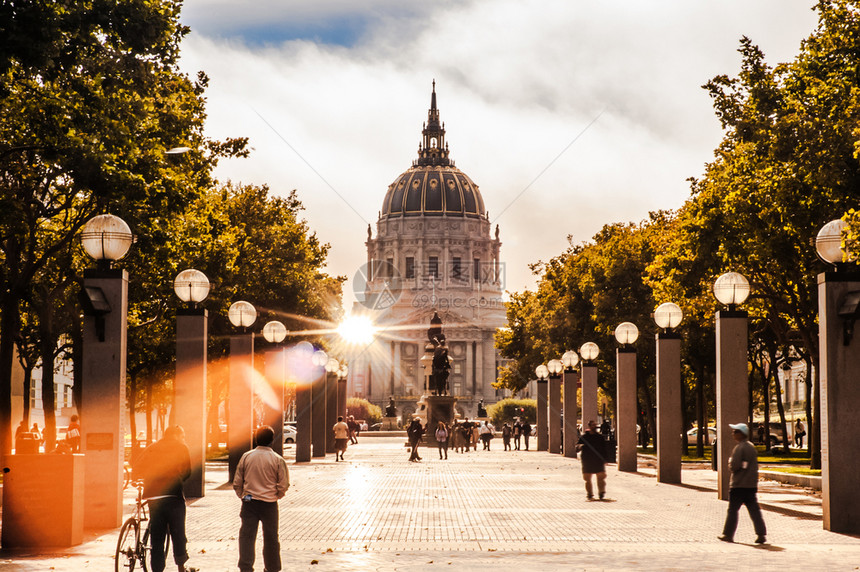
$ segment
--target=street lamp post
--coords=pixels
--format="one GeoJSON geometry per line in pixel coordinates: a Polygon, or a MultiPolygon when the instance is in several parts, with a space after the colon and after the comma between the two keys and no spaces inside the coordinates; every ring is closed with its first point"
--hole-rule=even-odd
{"type": "Polygon", "coordinates": [[[264,357],[267,386],[270,391],[263,399],[264,416],[263,423],[271,427],[275,433],[272,448],[279,456],[283,454],[284,397],[286,378],[286,357],[284,348],[279,346],[287,336],[287,328],[279,321],[269,321],[263,328],[263,337],[276,347],[265,353],[264,357]]]}
{"type": "Polygon", "coordinates": [[[313,371],[312,396],[312,457],[325,457],[326,451],[327,430],[326,407],[326,377],[325,366],[328,360],[327,354],[321,350],[316,350],[312,357],[312,362],[315,367],[313,371]]]}
{"type": "Polygon", "coordinates": [[[576,454],[575,447],[578,439],[577,422],[578,413],[577,400],[577,389],[579,377],[575,368],[579,361],[579,356],[574,350],[568,350],[562,356],[561,361],[564,367],[563,376],[563,448],[564,457],[575,458],[576,454]]]}
{"type": "Polygon", "coordinates": [[[637,354],[635,349],[632,345],[638,338],[638,328],[632,322],[623,322],[616,327],[615,336],[620,345],[616,352],[616,370],[617,376],[616,407],[617,466],[619,471],[632,472],[637,471],[637,435],[636,431],[637,419],[637,354]]]}
{"type": "MultiPolygon", "coordinates": [[[[816,244],[818,255],[836,269],[818,274],[819,310],[820,379],[820,420],[823,524],[825,529],[837,533],[860,534],[860,501],[856,489],[857,475],[860,470],[860,453],[856,439],[860,426],[857,410],[860,405],[860,342],[854,330],[855,321],[860,315],[860,272],[855,264],[845,261],[845,254],[841,247],[841,237],[845,222],[836,219],[824,226],[818,234],[816,244]]],[[[810,447],[816,437],[816,427],[810,426],[810,447]]]]}
{"type": "Polygon", "coordinates": [[[313,346],[307,341],[300,341],[291,351],[291,368],[296,369],[299,375],[296,376],[295,399],[296,421],[296,448],[295,462],[300,463],[311,461],[312,436],[312,393],[313,369],[311,361],[314,350],[313,346]]]}
{"type": "MultiPolygon", "coordinates": [[[[208,310],[197,307],[208,295],[210,287],[209,280],[203,272],[195,269],[187,269],[179,273],[174,280],[174,290],[178,298],[185,303],[176,313],[176,357],[174,389],[174,402],[172,412],[175,424],[183,426],[191,460],[191,475],[183,483],[185,497],[198,498],[205,496],[205,465],[207,434],[207,366],[208,310]]],[[[134,448],[137,444],[136,437],[132,435],[134,448]]],[[[212,421],[217,427],[217,419],[212,421]]]]}
{"type": "Polygon", "coordinates": [[[546,364],[549,371],[548,392],[548,452],[558,455],[561,451],[561,376],[563,365],[561,361],[557,359],[552,359],[546,364]]]}
{"type": "Polygon", "coordinates": [[[657,307],[654,313],[655,324],[662,330],[656,334],[657,432],[656,438],[657,460],[657,481],[667,483],[681,483],[681,434],[684,430],[682,420],[680,352],[681,346],[681,337],[674,329],[682,322],[683,314],[679,306],[668,301],[657,307]]]}
{"type": "Polygon", "coordinates": [[[231,305],[228,311],[228,319],[234,327],[241,328],[241,333],[230,336],[229,379],[227,414],[228,433],[227,437],[229,478],[231,483],[239,461],[244,453],[252,448],[254,427],[253,404],[254,352],[254,334],[246,330],[256,321],[257,313],[253,305],[245,301],[237,301],[231,305]]]}
{"type": "Polygon", "coordinates": [[[729,500],[730,473],[728,463],[734,444],[732,433],[729,423],[747,422],[749,397],[748,392],[748,315],[746,311],[736,309],[748,297],[750,290],[749,281],[742,275],[735,272],[729,272],[718,277],[713,286],[714,295],[719,302],[727,306],[727,310],[719,310],[716,314],[716,374],[717,442],[718,497],[722,500],[729,500]]]}
{"type": "Polygon", "coordinates": [[[337,416],[341,416],[346,417],[347,385],[348,375],[349,369],[347,363],[341,363],[337,371],[337,416]]]}
{"type": "Polygon", "coordinates": [[[330,430],[327,432],[326,453],[335,453],[335,441],[334,432],[331,428],[337,420],[337,372],[340,366],[338,360],[332,357],[328,359],[324,367],[326,383],[325,391],[326,397],[326,414],[327,424],[330,430]]]}
{"type": "Polygon", "coordinates": [[[582,362],[581,368],[582,384],[581,398],[582,408],[582,424],[584,430],[590,420],[597,422],[599,413],[598,408],[597,391],[598,387],[597,380],[597,366],[594,362],[599,354],[599,348],[595,342],[586,342],[581,347],[579,351],[582,362]]]}
{"type": "Polygon", "coordinates": [[[124,440],[123,421],[126,403],[125,390],[126,383],[128,276],[126,270],[113,268],[113,262],[124,257],[134,240],[129,227],[121,218],[106,213],[90,219],[83,228],[81,236],[82,245],[89,256],[96,260],[97,268],[85,270],[82,301],[85,315],[82,332],[82,367],[81,412],[83,431],[80,451],[85,455],[84,472],[84,528],[114,528],[120,526],[122,514],[122,491],[124,456],[124,440]]]}

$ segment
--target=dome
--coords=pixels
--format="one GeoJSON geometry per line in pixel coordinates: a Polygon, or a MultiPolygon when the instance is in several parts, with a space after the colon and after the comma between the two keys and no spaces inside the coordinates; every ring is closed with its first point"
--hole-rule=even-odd
{"type": "Polygon", "coordinates": [[[412,167],[395,179],[388,189],[383,202],[380,219],[416,216],[450,216],[486,219],[483,199],[477,185],[450,161],[448,147],[445,141],[445,127],[439,120],[439,112],[436,105],[435,80],[434,82],[427,122],[423,125],[422,142],[419,146],[418,159],[414,161],[412,167]]]}
{"type": "Polygon", "coordinates": [[[426,215],[431,216],[454,216],[476,218],[485,218],[483,199],[477,186],[470,178],[454,166],[431,166],[425,167],[417,166],[411,168],[399,176],[389,187],[384,199],[381,214],[383,218],[426,215]]]}

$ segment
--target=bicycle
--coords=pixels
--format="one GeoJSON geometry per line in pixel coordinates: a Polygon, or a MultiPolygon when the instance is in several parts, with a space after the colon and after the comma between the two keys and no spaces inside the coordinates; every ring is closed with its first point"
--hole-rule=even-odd
{"type": "MultiPolygon", "coordinates": [[[[148,509],[148,501],[143,499],[143,482],[136,482],[136,487],[138,491],[136,501],[135,512],[123,524],[120,531],[115,556],[115,572],[130,572],[134,570],[137,563],[140,562],[140,567],[144,572],[148,572],[148,562],[151,549],[149,545],[150,531],[150,523],[148,509]],[[147,522],[145,529],[141,531],[142,523],[147,522]]],[[[170,538],[169,533],[165,539],[165,554],[169,553],[170,538]]]]}

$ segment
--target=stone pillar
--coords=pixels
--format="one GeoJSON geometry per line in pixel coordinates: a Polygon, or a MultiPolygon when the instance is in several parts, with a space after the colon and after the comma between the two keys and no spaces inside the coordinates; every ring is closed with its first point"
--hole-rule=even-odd
{"type": "Polygon", "coordinates": [[[346,378],[337,378],[337,406],[335,419],[339,416],[346,418],[347,387],[347,382],[346,378]]]}
{"type": "Polygon", "coordinates": [[[317,377],[312,383],[311,397],[312,401],[312,457],[325,457],[326,451],[327,426],[326,413],[326,394],[325,371],[317,368],[317,377]]]}
{"type": "MultiPolygon", "coordinates": [[[[301,381],[296,384],[296,458],[296,462],[307,462],[311,461],[311,444],[312,422],[311,395],[312,391],[311,384],[305,381],[301,381]]],[[[346,384],[346,380],[344,380],[344,387],[346,384]]]]}
{"type": "Polygon", "coordinates": [[[582,383],[581,399],[582,407],[582,421],[583,431],[587,427],[587,423],[591,420],[598,422],[598,397],[597,393],[598,385],[597,383],[598,369],[595,364],[587,363],[583,363],[581,367],[582,383]]]}
{"type": "Polygon", "coordinates": [[[579,375],[577,371],[573,369],[566,369],[563,373],[563,407],[564,415],[563,438],[563,453],[565,457],[576,458],[576,453],[575,446],[578,440],[577,427],[578,408],[577,403],[577,391],[579,383],[579,375]]]}
{"type": "Polygon", "coordinates": [[[270,392],[263,397],[264,416],[263,423],[271,427],[275,433],[272,448],[278,455],[283,455],[283,432],[284,412],[283,408],[284,398],[284,386],[286,379],[286,366],[285,362],[286,356],[283,348],[278,348],[265,352],[264,357],[265,376],[270,392]]]}
{"type": "Polygon", "coordinates": [[[550,375],[547,386],[548,390],[548,453],[557,454],[561,453],[561,375],[550,375]]]}
{"type": "Polygon", "coordinates": [[[537,451],[548,451],[548,427],[547,423],[548,405],[547,400],[548,396],[547,379],[537,379],[537,410],[536,429],[537,451]]]}
{"type": "Polygon", "coordinates": [[[326,386],[325,388],[326,400],[326,420],[327,430],[326,453],[335,453],[335,441],[333,427],[337,420],[338,414],[337,410],[338,402],[338,385],[336,373],[328,373],[324,374],[326,386]]]}
{"type": "Polygon", "coordinates": [[[683,428],[681,410],[681,376],[680,361],[681,339],[677,333],[657,333],[656,338],[657,431],[656,441],[657,453],[657,481],[664,483],[681,483],[681,435],[683,428]]]}
{"type": "Polygon", "coordinates": [[[637,357],[636,350],[631,348],[618,348],[616,352],[617,389],[616,394],[616,423],[617,445],[617,467],[619,471],[632,472],[637,472],[637,436],[636,432],[637,410],[637,382],[636,367],[637,357]]]}
{"type": "Polygon", "coordinates": [[[126,384],[128,278],[125,270],[86,270],[84,276],[84,289],[100,288],[111,311],[101,316],[84,316],[82,333],[82,367],[81,416],[82,435],[81,452],[85,455],[84,470],[84,528],[91,529],[117,528],[121,525],[124,452],[124,432],[123,422],[126,412],[125,388],[126,384]]]}
{"type": "Polygon", "coordinates": [[[174,400],[173,411],[175,423],[184,429],[191,460],[191,475],[183,484],[185,497],[198,498],[205,496],[205,476],[207,400],[207,368],[208,312],[204,309],[179,309],[176,318],[176,370],[174,386],[174,400]]]}
{"type": "MultiPolygon", "coordinates": [[[[845,318],[838,315],[848,295],[857,296],[860,289],[860,274],[853,272],[827,272],[818,276],[821,405],[820,409],[823,525],[825,530],[847,534],[860,534],[860,497],[857,493],[857,475],[860,470],[860,448],[856,437],[860,434],[860,418],[857,413],[860,408],[860,331],[855,328],[852,336],[845,338],[845,318]]],[[[807,419],[807,426],[812,433],[811,425],[807,419]]]]}
{"type": "Polygon", "coordinates": [[[228,462],[229,480],[232,481],[241,456],[252,448],[253,444],[254,419],[253,410],[253,380],[255,376],[253,358],[254,334],[231,335],[230,342],[229,371],[228,432],[227,440],[228,448],[228,462]]]}
{"type": "Polygon", "coordinates": [[[748,353],[748,314],[744,311],[719,311],[716,315],[716,419],[718,440],[717,455],[718,483],[718,497],[722,500],[728,500],[729,495],[730,473],[728,466],[728,460],[735,445],[729,423],[748,422],[748,371],[747,367],[748,353]]]}

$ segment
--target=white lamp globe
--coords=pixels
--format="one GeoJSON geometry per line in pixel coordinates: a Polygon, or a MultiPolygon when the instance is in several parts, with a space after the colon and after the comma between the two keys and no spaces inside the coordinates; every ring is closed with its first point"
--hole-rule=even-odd
{"type": "Polygon", "coordinates": [[[667,302],[659,305],[654,312],[654,319],[659,328],[670,329],[677,327],[681,322],[683,318],[683,312],[679,306],[671,302],[667,302]]]}
{"type": "Polygon", "coordinates": [[[198,303],[203,301],[207,297],[210,290],[210,284],[208,279],[204,273],[195,269],[187,269],[180,272],[176,277],[174,281],[174,291],[181,301],[186,302],[198,303]]]}
{"type": "Polygon", "coordinates": [[[742,274],[735,272],[728,272],[718,277],[714,284],[713,289],[714,294],[717,300],[724,305],[733,306],[741,304],[746,300],[750,292],[750,286],[748,281],[742,274]]]}
{"type": "Polygon", "coordinates": [[[115,261],[121,259],[128,251],[134,240],[134,236],[127,223],[117,216],[109,214],[103,214],[91,218],[84,226],[81,233],[82,246],[89,256],[98,261],[115,261]]]}
{"type": "Polygon", "coordinates": [[[333,358],[329,358],[325,366],[325,370],[329,373],[337,373],[340,366],[340,364],[337,359],[333,358]]]}
{"type": "Polygon", "coordinates": [[[538,378],[539,379],[544,380],[548,377],[549,373],[548,367],[542,364],[537,366],[535,372],[538,378]]]}
{"type": "Polygon", "coordinates": [[[231,305],[228,311],[228,318],[235,327],[241,327],[246,328],[250,326],[255,322],[257,315],[256,311],[253,305],[245,301],[237,301],[231,305]]]}
{"type": "Polygon", "coordinates": [[[328,355],[322,350],[316,350],[312,356],[312,362],[314,366],[321,368],[325,366],[328,360],[328,355]]]}
{"type": "Polygon", "coordinates": [[[843,229],[847,226],[846,222],[840,219],[836,219],[825,224],[818,233],[815,240],[815,245],[819,256],[828,263],[835,264],[843,262],[844,253],[841,247],[843,229]]]}
{"type": "Polygon", "coordinates": [[[562,356],[561,360],[564,368],[569,370],[574,368],[578,364],[579,360],[579,355],[573,350],[567,350],[562,356]]]}
{"type": "Polygon", "coordinates": [[[270,321],[263,326],[263,335],[266,340],[271,343],[279,343],[283,341],[287,334],[287,330],[284,324],[279,321],[270,321]]]}
{"type": "Polygon", "coordinates": [[[598,357],[599,353],[599,348],[596,343],[592,342],[587,342],[581,346],[579,352],[583,360],[588,361],[594,360],[598,357]]]}
{"type": "Polygon", "coordinates": [[[547,364],[547,368],[551,376],[558,376],[562,372],[563,368],[563,364],[561,360],[555,359],[551,359],[547,364]]]}
{"type": "Polygon", "coordinates": [[[639,332],[637,326],[630,322],[623,322],[616,327],[615,334],[616,340],[621,344],[625,345],[634,343],[638,338],[639,332]]]}

